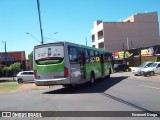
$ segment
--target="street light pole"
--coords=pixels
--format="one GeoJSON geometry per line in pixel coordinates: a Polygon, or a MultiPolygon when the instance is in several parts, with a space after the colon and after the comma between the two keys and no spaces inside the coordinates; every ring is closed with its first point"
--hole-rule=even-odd
{"type": "Polygon", "coordinates": [[[128,37],[126,38],[127,42],[127,48],[129,51],[129,44],[128,37]]]}
{"type": "Polygon", "coordinates": [[[6,45],[6,41],[2,41],[3,45],[4,43],[5,53],[5,64],[7,67],[7,54],[6,45]]]}
{"type": "Polygon", "coordinates": [[[87,45],[87,36],[86,38],[86,47],[87,45]]]}
{"type": "Polygon", "coordinates": [[[25,33],[29,35],[33,38],[33,39],[39,42],[40,42],[38,39],[28,32],[25,33]]]}
{"type": "Polygon", "coordinates": [[[43,37],[43,33],[42,28],[41,21],[40,8],[40,4],[39,0],[37,0],[38,13],[39,17],[40,30],[41,34],[41,44],[45,43],[44,42],[43,37]]]}

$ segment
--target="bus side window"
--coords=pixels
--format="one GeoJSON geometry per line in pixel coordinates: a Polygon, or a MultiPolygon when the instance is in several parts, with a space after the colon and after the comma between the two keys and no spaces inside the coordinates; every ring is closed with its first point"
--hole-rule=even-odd
{"type": "Polygon", "coordinates": [[[69,47],[69,55],[70,63],[78,63],[78,58],[77,49],[73,47],[69,47]]]}
{"type": "Polygon", "coordinates": [[[110,53],[105,53],[104,57],[104,61],[107,62],[112,62],[112,54],[110,53]]]}
{"type": "Polygon", "coordinates": [[[104,63],[104,54],[102,53],[100,53],[100,59],[101,63],[104,63]]]}
{"type": "Polygon", "coordinates": [[[89,57],[88,50],[85,50],[85,63],[89,63],[89,57]]]}
{"type": "Polygon", "coordinates": [[[95,61],[94,55],[94,51],[93,50],[89,50],[89,53],[90,63],[94,63],[95,61]]]}
{"type": "Polygon", "coordinates": [[[98,51],[95,51],[95,62],[100,62],[100,56],[98,51]]]}
{"type": "Polygon", "coordinates": [[[78,60],[80,64],[84,65],[85,63],[85,56],[84,49],[80,48],[78,48],[78,60]]]}

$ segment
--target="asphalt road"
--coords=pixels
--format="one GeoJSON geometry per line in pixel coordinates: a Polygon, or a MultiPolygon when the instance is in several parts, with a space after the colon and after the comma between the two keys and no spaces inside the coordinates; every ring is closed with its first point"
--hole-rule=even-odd
{"type": "MultiPolygon", "coordinates": [[[[132,76],[130,72],[120,73],[116,73],[112,75],[110,79],[106,80],[101,80],[97,81],[95,85],[91,86],[85,85],[80,87],[70,88],[64,88],[60,86],[56,86],[47,90],[32,90],[14,93],[0,94],[0,111],[160,111],[160,81],[156,80],[148,80],[138,79],[132,76]]],[[[114,117],[90,117],[86,118],[82,117],[74,117],[70,118],[60,117],[55,117],[54,119],[58,119],[62,120],[67,119],[71,120],[78,119],[88,119],[93,120],[97,119],[103,120],[107,119],[112,120],[138,120],[157,120],[160,118],[142,117],[114,117]]],[[[54,118],[44,118],[47,119],[52,119],[54,118]]],[[[11,118],[16,120],[18,118],[11,118]]],[[[43,118],[37,118],[41,120],[43,118]]]]}

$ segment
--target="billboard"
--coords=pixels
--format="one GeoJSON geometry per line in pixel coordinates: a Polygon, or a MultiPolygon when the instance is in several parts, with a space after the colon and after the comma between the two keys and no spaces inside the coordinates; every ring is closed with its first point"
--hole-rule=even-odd
{"type": "Polygon", "coordinates": [[[137,57],[141,56],[148,57],[156,56],[160,55],[160,46],[151,46],[153,47],[140,48],[136,49],[126,50],[127,51],[114,52],[113,55],[115,59],[121,59],[133,57],[137,57]]]}
{"type": "Polygon", "coordinates": [[[1,53],[0,54],[0,59],[1,63],[3,61],[7,61],[5,60],[10,61],[21,61],[26,60],[25,56],[25,52],[23,51],[21,52],[9,52],[3,53],[5,52],[1,53]]]}

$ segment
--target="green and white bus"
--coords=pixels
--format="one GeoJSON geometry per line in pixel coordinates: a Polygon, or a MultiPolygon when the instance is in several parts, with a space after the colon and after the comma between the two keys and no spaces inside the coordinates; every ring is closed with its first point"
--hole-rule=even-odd
{"type": "Polygon", "coordinates": [[[81,84],[88,82],[89,82],[94,85],[95,79],[105,77],[110,78],[110,74],[111,74],[113,70],[112,67],[112,53],[108,51],[94,48],[76,44],[68,42],[58,42],[54,43],[50,43],[46,44],[38,45],[34,47],[34,69],[35,83],[37,86],[41,86],[60,85],[67,86],[81,84]]]}

